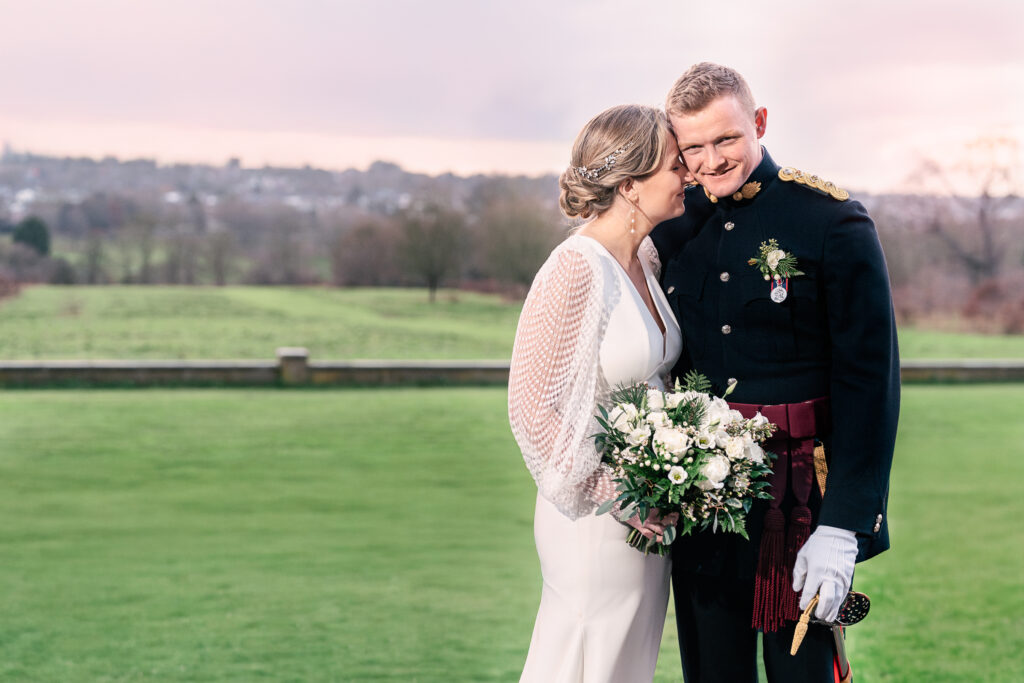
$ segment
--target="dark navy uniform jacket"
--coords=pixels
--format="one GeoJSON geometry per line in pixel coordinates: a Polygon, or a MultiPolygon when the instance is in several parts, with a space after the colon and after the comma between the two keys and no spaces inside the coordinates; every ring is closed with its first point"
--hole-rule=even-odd
{"type": "MultiPolygon", "coordinates": [[[[858,535],[860,561],[889,548],[886,505],[899,406],[900,382],[896,332],[886,265],[874,225],[859,201],[840,201],[812,187],[780,179],[779,168],[765,150],[763,160],[747,181],[761,183],[761,189],[750,199],[719,198],[714,204],[700,186],[686,190],[685,215],[658,225],[651,234],[662,262],[662,284],[684,335],[684,349],[674,376],[694,368],[708,377],[720,395],[732,377],[739,381],[729,401],[766,405],[798,402],[828,395],[831,402],[831,424],[819,435],[826,447],[829,469],[824,500],[812,500],[813,522],[850,530],[858,535]],[[769,297],[772,285],[749,261],[771,237],[777,240],[780,249],[795,254],[801,275],[789,279],[787,299],[778,304],[769,297]]],[[[732,534],[679,539],[675,561],[694,571],[727,572],[730,562],[741,576],[753,573],[764,505],[749,518],[750,542],[732,534]]]]}

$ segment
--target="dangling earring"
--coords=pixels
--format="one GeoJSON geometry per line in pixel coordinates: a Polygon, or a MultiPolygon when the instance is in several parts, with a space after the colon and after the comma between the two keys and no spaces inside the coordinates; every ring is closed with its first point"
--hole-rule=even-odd
{"type": "Polygon", "coordinates": [[[635,220],[636,208],[634,204],[631,209],[630,216],[630,233],[635,235],[635,220]]]}

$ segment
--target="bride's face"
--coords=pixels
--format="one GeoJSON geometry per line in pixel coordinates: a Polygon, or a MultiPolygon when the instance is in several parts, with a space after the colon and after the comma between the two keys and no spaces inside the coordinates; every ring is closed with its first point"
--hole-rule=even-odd
{"type": "Polygon", "coordinates": [[[680,216],[684,211],[683,202],[688,173],[686,168],[680,160],[675,140],[671,133],[666,133],[665,152],[660,167],[646,179],[635,182],[638,206],[650,219],[654,225],[666,220],[680,216]]]}

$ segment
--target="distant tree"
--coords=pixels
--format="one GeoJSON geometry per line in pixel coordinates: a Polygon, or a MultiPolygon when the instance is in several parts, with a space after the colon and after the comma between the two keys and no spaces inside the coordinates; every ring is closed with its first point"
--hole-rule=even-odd
{"type": "Polygon", "coordinates": [[[49,229],[43,220],[34,216],[30,216],[21,221],[15,228],[12,236],[13,242],[23,244],[33,248],[39,254],[44,256],[50,253],[50,240],[49,229]]]}
{"type": "Polygon", "coordinates": [[[231,275],[234,254],[236,250],[236,241],[234,235],[226,230],[211,230],[205,237],[203,250],[205,257],[206,268],[215,285],[220,286],[226,285],[231,275]]]}
{"type": "Polygon", "coordinates": [[[338,286],[376,286],[400,284],[403,279],[401,266],[398,262],[397,251],[400,239],[395,223],[389,219],[365,217],[352,226],[338,226],[329,242],[332,282],[338,286]]]}
{"type": "Polygon", "coordinates": [[[178,225],[176,229],[170,232],[164,242],[165,259],[164,264],[164,275],[167,282],[173,285],[195,285],[197,281],[199,268],[199,238],[191,231],[191,225],[178,225]]]}
{"type": "Polygon", "coordinates": [[[431,304],[436,300],[436,292],[445,278],[457,273],[466,239],[465,216],[452,210],[433,204],[424,207],[404,210],[400,217],[402,239],[400,251],[404,264],[411,274],[426,282],[431,304]]]}
{"type": "Polygon", "coordinates": [[[526,291],[538,270],[553,248],[565,235],[564,223],[533,200],[513,197],[492,202],[479,217],[478,235],[482,245],[481,251],[490,272],[501,282],[513,285],[522,293],[526,291]]]}
{"type": "Polygon", "coordinates": [[[1020,195],[1023,181],[1019,144],[1014,138],[990,137],[976,140],[943,162],[930,159],[923,160],[911,178],[911,188],[919,192],[946,198],[945,203],[923,200],[919,207],[907,206],[908,210],[924,214],[926,230],[943,244],[952,258],[975,286],[987,279],[998,277],[1012,253],[1011,245],[1021,244],[1021,226],[1001,220],[1001,211],[1020,195]]]}
{"type": "Polygon", "coordinates": [[[85,284],[101,284],[106,282],[104,236],[99,230],[90,230],[87,236],[84,251],[84,261],[82,265],[82,273],[85,284]]]}

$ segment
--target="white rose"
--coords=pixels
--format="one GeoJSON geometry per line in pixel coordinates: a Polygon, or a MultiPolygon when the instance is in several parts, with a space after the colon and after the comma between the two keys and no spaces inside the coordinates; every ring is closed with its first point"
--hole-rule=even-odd
{"type": "Polygon", "coordinates": [[[647,404],[649,409],[655,411],[659,411],[665,408],[664,394],[660,390],[654,389],[647,390],[647,404]]]}
{"type": "Polygon", "coordinates": [[[769,253],[766,258],[766,262],[771,269],[774,270],[778,267],[779,262],[785,257],[785,251],[777,249],[769,253]]]}
{"type": "Polygon", "coordinates": [[[746,445],[744,452],[744,457],[753,462],[760,464],[764,462],[765,454],[760,445],[756,443],[751,443],[746,445]]]}
{"type": "Polygon", "coordinates": [[[677,485],[683,483],[687,478],[687,473],[683,467],[679,466],[673,466],[669,471],[668,478],[673,484],[677,485]]]}
{"type": "Polygon", "coordinates": [[[713,457],[702,467],[701,472],[714,489],[722,488],[724,480],[730,473],[730,465],[729,460],[724,456],[718,455],[713,457]]]}
{"type": "Polygon", "coordinates": [[[664,411],[653,411],[646,417],[646,421],[652,425],[656,429],[671,426],[671,421],[668,416],[664,411]]]}
{"type": "Polygon", "coordinates": [[[656,429],[653,439],[655,444],[662,447],[666,452],[675,455],[685,452],[690,445],[688,437],[683,433],[675,429],[667,428],[656,429]]]}
{"type": "Polygon", "coordinates": [[[744,440],[740,437],[730,437],[725,446],[725,450],[726,454],[730,460],[734,460],[743,456],[745,452],[745,445],[744,440]]]}
{"type": "Polygon", "coordinates": [[[650,429],[646,426],[642,426],[634,429],[626,436],[626,442],[632,446],[640,446],[646,444],[650,435],[650,429]]]}
{"type": "Polygon", "coordinates": [[[615,406],[609,414],[608,421],[611,427],[617,431],[624,433],[628,432],[630,428],[628,419],[626,414],[620,406],[615,406]]]}

